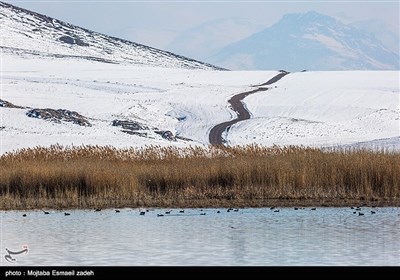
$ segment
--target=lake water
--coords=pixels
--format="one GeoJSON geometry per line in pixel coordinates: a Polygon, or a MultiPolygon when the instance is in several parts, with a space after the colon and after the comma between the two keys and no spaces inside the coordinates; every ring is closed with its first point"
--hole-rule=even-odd
{"type": "Polygon", "coordinates": [[[180,208],[172,210],[171,214],[165,214],[166,209],[151,209],[143,215],[139,215],[139,209],[120,209],[120,213],[116,213],[114,209],[100,211],[88,210],[67,211],[71,214],[66,217],[62,211],[52,211],[47,215],[40,211],[0,211],[1,223],[1,265],[36,266],[93,266],[279,266],[283,265],[298,266],[310,265],[349,266],[400,266],[400,208],[363,208],[359,211],[347,208],[308,208],[296,210],[292,208],[278,208],[279,212],[266,208],[251,208],[241,209],[237,212],[223,209],[184,209],[184,213],[179,213],[180,208]],[[15,261],[6,260],[7,249],[13,252],[22,251],[27,245],[28,253],[10,255],[15,261]]]}

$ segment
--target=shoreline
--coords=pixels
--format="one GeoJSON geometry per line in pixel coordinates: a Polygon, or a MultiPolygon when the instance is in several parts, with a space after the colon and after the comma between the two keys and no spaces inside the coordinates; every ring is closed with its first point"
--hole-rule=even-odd
{"type": "Polygon", "coordinates": [[[127,202],[122,202],[114,205],[107,202],[103,204],[100,202],[93,205],[88,205],[84,207],[76,205],[65,205],[57,207],[52,207],[48,204],[40,205],[33,207],[7,207],[1,206],[0,211],[36,211],[51,210],[55,211],[60,210],[87,210],[100,209],[104,210],[111,209],[122,209],[126,208],[137,209],[155,209],[159,208],[176,209],[186,208],[197,209],[205,208],[209,209],[228,208],[237,208],[241,209],[250,208],[264,208],[277,207],[281,208],[304,207],[329,207],[333,208],[350,207],[400,207],[400,199],[377,199],[371,200],[349,199],[327,199],[323,200],[305,199],[266,199],[264,200],[243,201],[227,200],[222,200],[218,202],[212,201],[214,202],[198,200],[198,201],[166,203],[167,202],[159,203],[155,202],[146,204],[130,204],[127,202]]]}

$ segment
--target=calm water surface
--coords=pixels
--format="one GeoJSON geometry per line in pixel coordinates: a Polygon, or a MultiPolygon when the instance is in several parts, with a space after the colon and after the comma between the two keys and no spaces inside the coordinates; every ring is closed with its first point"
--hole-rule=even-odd
{"type": "Polygon", "coordinates": [[[71,265],[76,266],[146,266],[150,265],[163,266],[262,266],[301,265],[400,266],[400,208],[363,208],[354,214],[355,210],[348,208],[308,208],[296,210],[292,208],[279,208],[279,212],[266,208],[254,209],[250,208],[227,212],[227,209],[184,209],[184,213],[179,213],[180,208],[172,210],[171,214],[164,214],[168,209],[151,209],[143,215],[139,215],[139,209],[120,209],[120,213],[116,213],[114,209],[97,212],[93,210],[67,211],[72,215],[66,216],[60,211],[51,211],[47,216],[41,211],[20,212],[22,211],[0,211],[1,233],[1,265],[40,266],[71,265]],[[28,247],[28,254],[13,255],[15,261],[11,263],[5,259],[6,248],[14,252],[22,250],[24,245],[28,247]]]}

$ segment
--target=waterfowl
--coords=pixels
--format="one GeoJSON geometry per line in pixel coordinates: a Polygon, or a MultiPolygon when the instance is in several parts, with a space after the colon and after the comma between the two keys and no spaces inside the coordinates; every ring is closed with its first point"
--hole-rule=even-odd
{"type": "Polygon", "coordinates": [[[184,210],[180,210],[179,213],[184,213],[184,210]]]}
{"type": "Polygon", "coordinates": [[[97,208],[96,207],[95,212],[98,212],[102,210],[98,208],[97,208]]]}
{"type": "Polygon", "coordinates": [[[376,212],[375,211],[371,211],[371,214],[376,214],[376,212]]]}
{"type": "Polygon", "coordinates": [[[48,214],[50,213],[46,211],[42,211],[45,213],[43,214],[48,214]]]}
{"type": "Polygon", "coordinates": [[[165,216],[162,214],[157,214],[158,218],[159,217],[165,216]]]}
{"type": "Polygon", "coordinates": [[[220,213],[219,209],[217,212],[218,213],[220,213]]]}
{"type": "Polygon", "coordinates": [[[365,214],[360,212],[358,214],[359,216],[363,216],[365,214]]]}
{"type": "Polygon", "coordinates": [[[206,213],[200,213],[200,215],[206,215],[206,213]]]}
{"type": "Polygon", "coordinates": [[[234,212],[238,212],[240,210],[238,209],[234,209],[234,212]]]}
{"type": "Polygon", "coordinates": [[[140,214],[141,215],[145,215],[146,212],[145,211],[141,211],[140,214]]]}
{"type": "Polygon", "coordinates": [[[66,216],[70,215],[70,213],[64,212],[65,217],[66,216]]]}
{"type": "Polygon", "coordinates": [[[116,209],[115,211],[116,213],[120,213],[120,210],[116,209]]]}
{"type": "Polygon", "coordinates": [[[298,207],[294,207],[294,210],[298,210],[298,207]]]}
{"type": "Polygon", "coordinates": [[[28,215],[24,214],[21,216],[25,217],[28,215]]]}
{"type": "Polygon", "coordinates": [[[275,212],[280,212],[280,210],[278,209],[276,210],[273,211],[275,212]]]}
{"type": "Polygon", "coordinates": [[[171,209],[170,211],[166,211],[165,214],[170,214],[171,213],[171,209]]]}
{"type": "Polygon", "coordinates": [[[316,208],[311,208],[311,210],[316,210],[316,208]]]}

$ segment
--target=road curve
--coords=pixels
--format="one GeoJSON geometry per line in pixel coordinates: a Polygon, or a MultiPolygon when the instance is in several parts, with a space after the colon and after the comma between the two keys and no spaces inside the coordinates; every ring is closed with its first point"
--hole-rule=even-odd
{"type": "Polygon", "coordinates": [[[278,81],[289,73],[285,71],[280,71],[282,72],[272,78],[266,82],[256,86],[259,87],[251,91],[243,92],[233,96],[228,102],[229,102],[232,108],[237,114],[237,118],[232,120],[221,123],[214,126],[210,131],[209,136],[209,140],[210,144],[215,145],[223,145],[222,133],[231,126],[237,122],[245,120],[250,119],[250,114],[244,106],[242,100],[249,95],[256,92],[269,90],[261,86],[270,85],[278,81]]]}

